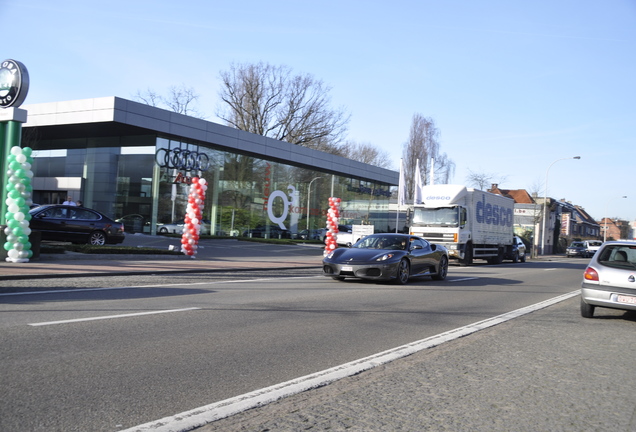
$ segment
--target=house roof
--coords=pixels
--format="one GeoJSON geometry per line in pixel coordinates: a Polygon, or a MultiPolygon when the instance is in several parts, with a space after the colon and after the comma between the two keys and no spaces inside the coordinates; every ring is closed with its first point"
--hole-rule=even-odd
{"type": "Polygon", "coordinates": [[[512,189],[500,189],[497,184],[493,184],[489,192],[502,195],[509,198],[513,199],[515,203],[522,204],[534,204],[535,202],[528,192],[524,189],[510,190],[512,189]]]}

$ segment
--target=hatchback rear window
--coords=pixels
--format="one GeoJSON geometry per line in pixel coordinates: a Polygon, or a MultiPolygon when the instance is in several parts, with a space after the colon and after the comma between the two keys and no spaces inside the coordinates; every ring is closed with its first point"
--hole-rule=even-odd
{"type": "Polygon", "coordinates": [[[627,268],[636,269],[636,246],[616,245],[613,245],[603,248],[599,257],[598,260],[600,264],[610,267],[619,268],[627,268]]]}

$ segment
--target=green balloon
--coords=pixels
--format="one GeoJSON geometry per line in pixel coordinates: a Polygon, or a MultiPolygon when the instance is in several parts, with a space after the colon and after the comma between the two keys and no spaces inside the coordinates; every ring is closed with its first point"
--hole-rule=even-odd
{"type": "Polygon", "coordinates": [[[24,169],[20,168],[18,169],[16,169],[14,175],[19,178],[22,179],[26,177],[26,172],[24,169]]]}
{"type": "Polygon", "coordinates": [[[26,242],[25,244],[24,242],[24,250],[30,250],[32,248],[32,244],[30,242],[26,242]]]}
{"type": "Polygon", "coordinates": [[[8,196],[13,199],[17,199],[21,197],[21,196],[20,192],[14,189],[10,191],[9,190],[8,196]]]}
{"type": "Polygon", "coordinates": [[[29,243],[29,239],[28,236],[24,235],[23,231],[20,227],[21,234],[16,233],[14,232],[18,237],[18,242],[24,244],[29,243]]]}
{"type": "Polygon", "coordinates": [[[5,250],[9,251],[9,250],[13,249],[13,243],[7,242],[5,242],[3,246],[5,250]]]}
{"type": "Polygon", "coordinates": [[[26,156],[28,157],[31,156],[33,149],[29,147],[26,147],[22,148],[22,153],[26,156]]]}

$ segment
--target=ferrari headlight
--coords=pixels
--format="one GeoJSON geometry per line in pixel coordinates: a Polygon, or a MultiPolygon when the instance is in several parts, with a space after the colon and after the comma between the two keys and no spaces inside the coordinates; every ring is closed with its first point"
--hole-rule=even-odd
{"type": "Polygon", "coordinates": [[[389,259],[393,257],[395,255],[391,253],[387,253],[389,254],[384,254],[384,255],[376,259],[378,261],[384,261],[389,259]]]}

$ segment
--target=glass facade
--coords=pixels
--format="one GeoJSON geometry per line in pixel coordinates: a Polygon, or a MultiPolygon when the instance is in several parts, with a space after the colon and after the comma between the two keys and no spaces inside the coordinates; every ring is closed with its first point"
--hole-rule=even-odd
{"type": "Polygon", "coordinates": [[[203,233],[216,235],[279,236],[307,234],[311,237],[315,230],[325,227],[329,196],[342,198],[340,224],[373,224],[376,232],[391,231],[396,223],[389,218],[390,185],[367,181],[295,166],[292,161],[286,163],[222,150],[209,145],[153,135],[35,140],[22,143],[33,148],[34,200],[37,204],[61,203],[68,193],[84,205],[124,221],[126,232],[159,233],[164,225],[182,222],[186,211],[191,178],[198,175],[209,182],[203,209],[203,233]]]}

